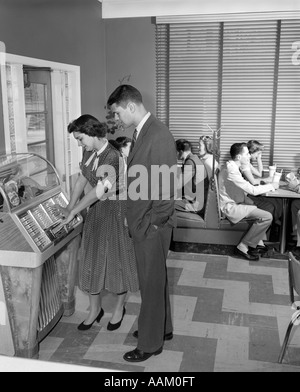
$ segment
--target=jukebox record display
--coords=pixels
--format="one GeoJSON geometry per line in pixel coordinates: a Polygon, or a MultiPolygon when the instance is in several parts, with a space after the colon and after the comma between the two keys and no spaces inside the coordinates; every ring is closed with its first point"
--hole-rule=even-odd
{"type": "Polygon", "coordinates": [[[30,212],[30,211],[27,212],[19,216],[20,221],[35,243],[41,251],[51,244],[51,240],[49,239],[44,231],[34,218],[30,212]]]}
{"type": "Polygon", "coordinates": [[[68,225],[64,225],[63,218],[53,207],[55,204],[59,204],[60,206],[64,207],[68,204],[65,197],[61,192],[25,212],[18,215],[19,220],[38,248],[42,251],[53,243],[56,243],[67,235],[74,226],[80,222],[80,217],[76,216],[68,225]]]}

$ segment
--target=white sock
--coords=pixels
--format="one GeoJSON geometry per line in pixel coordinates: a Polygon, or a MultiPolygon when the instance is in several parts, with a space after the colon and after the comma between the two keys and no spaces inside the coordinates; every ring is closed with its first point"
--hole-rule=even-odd
{"type": "Polygon", "coordinates": [[[258,245],[265,246],[263,241],[261,239],[258,244],[258,245]]]}
{"type": "Polygon", "coordinates": [[[246,253],[248,252],[248,246],[242,242],[240,242],[237,246],[238,249],[243,252],[246,253]]]}

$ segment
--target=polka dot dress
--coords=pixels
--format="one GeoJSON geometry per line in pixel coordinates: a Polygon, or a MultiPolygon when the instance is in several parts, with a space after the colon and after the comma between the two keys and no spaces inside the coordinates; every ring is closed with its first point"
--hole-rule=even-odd
{"type": "MultiPolygon", "coordinates": [[[[81,246],[80,250],[79,275],[79,288],[83,291],[90,294],[97,294],[104,289],[116,294],[122,293],[126,291],[135,292],[139,290],[135,256],[132,240],[129,236],[128,229],[125,224],[126,200],[121,200],[117,195],[116,200],[105,199],[97,201],[89,207],[83,229],[81,246]]],[[[120,155],[118,151],[109,144],[100,154],[95,156],[87,166],[85,164],[93,153],[85,151],[81,165],[82,174],[87,178],[91,186],[96,187],[98,180],[102,178],[97,177],[97,169],[102,165],[110,165],[115,168],[115,172],[119,174],[120,155]],[[97,167],[93,169],[96,158],[98,162],[97,167]]],[[[117,190],[119,181],[117,177],[117,190]]]]}

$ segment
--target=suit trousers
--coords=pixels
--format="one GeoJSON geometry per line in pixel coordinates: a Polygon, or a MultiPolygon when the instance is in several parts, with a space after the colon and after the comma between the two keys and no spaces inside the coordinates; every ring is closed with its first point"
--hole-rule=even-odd
{"type": "Polygon", "coordinates": [[[266,239],[266,233],[271,225],[273,218],[272,213],[263,209],[257,208],[250,212],[245,218],[251,218],[256,219],[248,231],[242,239],[242,242],[249,246],[254,247],[254,248],[258,245],[259,241],[266,239]]]}
{"type": "Polygon", "coordinates": [[[171,240],[172,228],[169,226],[165,226],[152,231],[143,241],[135,241],[133,237],[137,264],[137,268],[140,288],[141,300],[140,314],[138,320],[138,343],[137,348],[148,353],[154,352],[163,346],[164,338],[164,334],[173,332],[170,301],[168,284],[166,260],[168,255],[171,240]]]}
{"type": "Polygon", "coordinates": [[[273,198],[268,198],[264,196],[254,196],[248,195],[248,197],[252,199],[254,203],[258,208],[271,212],[273,216],[273,221],[278,224],[280,224],[281,216],[282,218],[283,208],[282,201],[281,199],[273,198]]]}

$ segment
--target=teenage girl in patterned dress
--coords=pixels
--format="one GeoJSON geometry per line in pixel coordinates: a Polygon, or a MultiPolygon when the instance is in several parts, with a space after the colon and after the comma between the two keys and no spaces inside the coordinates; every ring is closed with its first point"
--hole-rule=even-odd
{"type": "Polygon", "coordinates": [[[107,328],[113,331],[120,326],[126,311],[124,304],[127,291],[138,292],[138,282],[133,244],[125,224],[126,198],[126,189],[120,189],[125,186],[124,177],[124,163],[119,151],[110,144],[106,138],[107,129],[106,124],[100,122],[91,115],[83,115],[68,125],[68,132],[73,134],[79,145],[83,147],[83,159],[81,163],[81,173],[77,180],[69,203],[66,209],[60,208],[66,217],[65,223],[70,222],[76,214],[88,207],[88,210],[83,229],[79,263],[79,288],[89,295],[90,305],[88,317],[78,326],[78,330],[88,330],[95,321],[100,322],[104,312],[101,306],[101,291],[105,290],[117,294],[117,304],[107,328]],[[80,196],[89,183],[90,189],[81,200],[80,196]]]}

